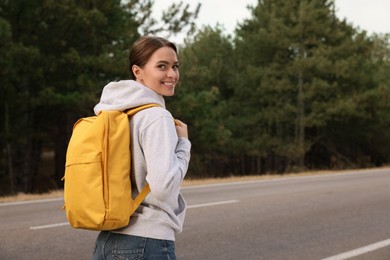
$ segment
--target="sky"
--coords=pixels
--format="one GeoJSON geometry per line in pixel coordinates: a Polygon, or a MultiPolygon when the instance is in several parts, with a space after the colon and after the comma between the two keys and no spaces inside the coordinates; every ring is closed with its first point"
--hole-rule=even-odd
{"type": "MultiPolygon", "coordinates": [[[[337,16],[341,19],[345,19],[356,28],[360,28],[362,30],[366,30],[369,34],[376,33],[390,33],[390,17],[389,13],[390,7],[390,0],[335,0],[337,16]]],[[[256,4],[258,0],[181,0],[185,3],[190,4],[192,11],[199,2],[202,6],[197,20],[197,24],[199,28],[205,25],[209,25],[213,27],[218,23],[221,24],[228,34],[232,34],[237,24],[247,18],[250,18],[250,12],[247,8],[248,4],[252,6],[256,4]]],[[[161,10],[165,10],[172,2],[181,2],[178,0],[155,0],[154,11],[155,18],[160,18],[161,10]]],[[[176,39],[176,41],[181,41],[181,39],[176,39]]]]}

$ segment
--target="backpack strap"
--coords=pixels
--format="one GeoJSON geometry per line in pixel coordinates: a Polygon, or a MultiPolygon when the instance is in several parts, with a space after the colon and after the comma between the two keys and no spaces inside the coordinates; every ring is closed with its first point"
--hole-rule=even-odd
{"type": "MultiPolygon", "coordinates": [[[[134,200],[134,206],[131,210],[130,215],[132,215],[149,193],[150,192],[150,188],[148,183],[147,183],[134,200]]],[[[150,108],[152,107],[156,107],[160,106],[160,105],[153,103],[150,104],[142,105],[128,110],[124,112],[129,116],[132,116],[138,112],[144,109],[150,108]]]]}
{"type": "Polygon", "coordinates": [[[140,205],[141,203],[146,197],[150,191],[150,188],[148,183],[146,183],[146,185],[144,187],[134,200],[134,205],[135,207],[131,210],[130,214],[131,216],[140,205]]]}

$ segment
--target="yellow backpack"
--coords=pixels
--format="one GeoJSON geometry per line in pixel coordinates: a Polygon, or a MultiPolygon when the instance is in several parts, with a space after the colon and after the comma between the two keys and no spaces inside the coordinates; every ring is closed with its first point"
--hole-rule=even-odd
{"type": "Polygon", "coordinates": [[[148,104],[124,112],[118,111],[102,111],[99,115],[80,119],[74,125],[66,156],[66,163],[64,181],[64,196],[66,216],[72,227],[93,230],[114,230],[128,225],[131,216],[150,191],[148,183],[133,201],[130,179],[131,156],[130,147],[130,134],[129,117],[141,110],[158,105],[154,104],[148,104]]]}

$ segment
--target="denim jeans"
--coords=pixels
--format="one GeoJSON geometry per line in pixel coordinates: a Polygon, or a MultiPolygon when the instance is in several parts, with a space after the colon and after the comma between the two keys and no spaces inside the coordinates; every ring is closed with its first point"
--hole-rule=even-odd
{"type": "Polygon", "coordinates": [[[175,245],[174,241],[154,239],[115,233],[107,231],[103,231],[97,237],[93,254],[93,260],[141,260],[139,259],[148,260],[176,260],[175,249],[175,245]]]}

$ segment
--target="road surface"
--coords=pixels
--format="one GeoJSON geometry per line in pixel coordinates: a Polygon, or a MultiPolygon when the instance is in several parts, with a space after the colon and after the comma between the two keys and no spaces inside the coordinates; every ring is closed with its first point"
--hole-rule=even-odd
{"type": "MultiPolygon", "coordinates": [[[[218,259],[311,260],[339,260],[344,259],[365,260],[390,260],[390,169],[374,169],[354,172],[264,180],[185,187],[182,192],[189,206],[183,233],[177,235],[176,248],[178,259],[189,260],[218,259]]],[[[61,199],[16,203],[0,203],[0,259],[8,260],[29,259],[27,260],[62,259],[69,260],[90,259],[97,232],[72,229],[67,223],[65,215],[61,209],[63,203],[61,199]]]]}

